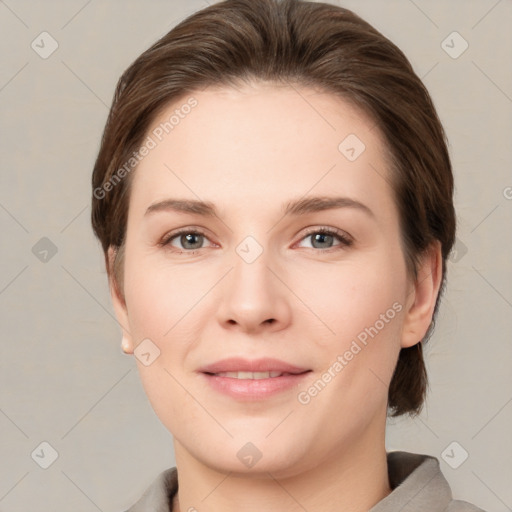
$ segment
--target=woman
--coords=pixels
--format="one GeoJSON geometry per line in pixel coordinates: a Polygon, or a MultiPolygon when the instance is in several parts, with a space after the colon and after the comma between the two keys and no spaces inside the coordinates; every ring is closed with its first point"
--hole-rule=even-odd
{"type": "Polygon", "coordinates": [[[402,52],[381,34],[350,11],[332,5],[293,0],[229,0],[208,7],[183,21],[144,53],[126,70],[119,82],[94,169],[92,224],[104,251],[113,304],[123,333],[122,350],[136,357],[142,383],[155,412],[173,436],[177,467],[162,473],[129,512],[156,510],[191,511],[267,510],[314,511],[355,510],[478,511],[473,505],[454,499],[434,457],[384,450],[386,417],[420,412],[428,385],[421,347],[430,334],[446,278],[446,261],[454,241],[453,180],[444,132],[429,95],[402,52]]]}

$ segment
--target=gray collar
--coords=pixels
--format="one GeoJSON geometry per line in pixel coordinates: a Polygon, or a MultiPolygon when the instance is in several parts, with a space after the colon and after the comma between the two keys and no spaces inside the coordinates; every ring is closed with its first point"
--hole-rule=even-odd
{"type": "MultiPolygon", "coordinates": [[[[441,472],[438,459],[428,455],[397,451],[387,452],[388,474],[392,492],[373,507],[369,512],[482,512],[484,511],[466,502],[452,500],[452,494],[448,483],[441,472]]],[[[172,500],[178,489],[177,468],[171,468],[160,473],[156,479],[146,491],[139,501],[125,512],[172,512],[172,500]]]]}

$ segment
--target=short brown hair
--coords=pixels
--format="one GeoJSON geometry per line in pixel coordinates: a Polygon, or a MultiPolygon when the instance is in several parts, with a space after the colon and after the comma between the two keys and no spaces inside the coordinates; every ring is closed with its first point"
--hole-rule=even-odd
{"type": "Polygon", "coordinates": [[[389,390],[388,413],[392,416],[420,413],[426,395],[427,377],[421,346],[431,335],[446,277],[446,261],[455,239],[455,214],[453,204],[453,178],[445,134],[429,94],[401,50],[369,24],[349,10],[329,4],[297,0],[227,0],[212,5],[186,18],[136,59],[119,79],[92,176],[92,226],[102,245],[109,276],[122,293],[122,266],[132,172],[113,186],[107,187],[121,167],[140,146],[151,124],[162,109],[188,94],[209,86],[227,86],[255,80],[307,86],[336,95],[367,113],[381,132],[391,157],[392,184],[399,213],[402,244],[409,274],[415,278],[419,257],[436,240],[441,243],[443,276],[432,322],[424,339],[414,346],[401,349],[389,390]],[[112,268],[106,254],[110,246],[116,250],[116,258],[112,268]]]}

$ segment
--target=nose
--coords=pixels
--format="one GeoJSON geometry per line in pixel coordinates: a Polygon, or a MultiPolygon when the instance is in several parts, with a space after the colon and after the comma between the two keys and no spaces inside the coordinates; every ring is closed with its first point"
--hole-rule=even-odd
{"type": "Polygon", "coordinates": [[[272,261],[267,252],[263,251],[254,261],[250,262],[235,252],[233,259],[233,267],[224,280],[223,285],[219,291],[221,296],[217,312],[218,320],[224,328],[255,334],[259,332],[271,332],[283,329],[290,323],[291,316],[290,299],[291,293],[285,285],[286,279],[285,273],[275,260],[272,261]]]}

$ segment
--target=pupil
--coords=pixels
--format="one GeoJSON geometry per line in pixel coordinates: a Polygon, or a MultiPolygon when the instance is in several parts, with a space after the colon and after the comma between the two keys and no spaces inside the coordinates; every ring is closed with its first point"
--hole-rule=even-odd
{"type": "MultiPolygon", "coordinates": [[[[184,247],[187,247],[187,244],[191,244],[194,245],[193,238],[194,240],[194,237],[202,236],[195,234],[191,233],[183,236],[183,237],[185,240],[184,247]]],[[[192,249],[199,248],[201,244],[199,243],[199,247],[191,247],[192,249]]],[[[197,241],[195,244],[196,246],[198,243],[197,241]]]]}
{"type": "Polygon", "coordinates": [[[326,243],[326,240],[325,240],[327,237],[327,242],[332,242],[332,239],[333,237],[334,236],[323,233],[317,233],[315,237],[315,242],[320,242],[320,244],[325,243],[326,243]]]}

